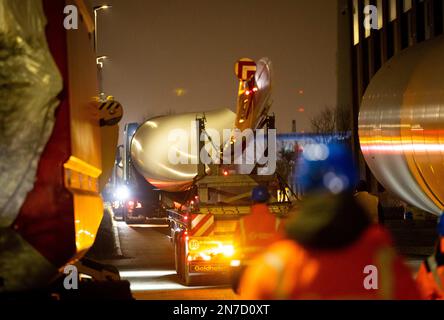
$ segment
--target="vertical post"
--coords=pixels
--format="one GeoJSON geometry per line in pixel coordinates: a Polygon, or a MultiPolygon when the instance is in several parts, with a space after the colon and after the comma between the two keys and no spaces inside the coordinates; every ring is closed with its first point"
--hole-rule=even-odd
{"type": "Polygon", "coordinates": [[[394,37],[394,53],[395,55],[401,51],[402,50],[402,46],[401,23],[403,11],[403,7],[402,0],[397,0],[396,7],[396,18],[393,22],[394,28],[393,27],[394,37]]]}
{"type": "Polygon", "coordinates": [[[433,11],[433,4],[432,0],[426,0],[424,1],[424,5],[425,35],[425,40],[428,40],[434,37],[435,35],[433,31],[434,31],[435,25],[433,11]]]}
{"type": "Polygon", "coordinates": [[[96,53],[97,56],[97,11],[98,10],[94,9],[94,49],[96,53]]]}
{"type": "Polygon", "coordinates": [[[264,154],[267,158],[269,155],[269,144],[268,146],[269,138],[269,130],[273,130],[276,128],[275,119],[275,115],[273,114],[274,115],[267,116],[267,124],[265,133],[265,137],[266,149],[264,150],[264,154]]]}
{"type": "Polygon", "coordinates": [[[407,12],[408,16],[408,21],[409,41],[409,46],[413,46],[414,45],[418,42],[417,27],[417,1],[413,0],[412,3],[412,8],[407,12]]]}
{"type": "Polygon", "coordinates": [[[271,129],[275,129],[275,116],[273,115],[269,115],[271,116],[267,116],[267,127],[266,125],[267,132],[268,134],[268,130],[271,129]]]}
{"type": "Polygon", "coordinates": [[[297,132],[296,121],[297,120],[292,120],[292,132],[295,133],[297,132]]]}
{"type": "Polygon", "coordinates": [[[206,174],[205,169],[205,165],[202,161],[200,154],[201,150],[205,149],[205,142],[200,139],[201,136],[205,129],[205,118],[203,117],[201,118],[196,118],[197,130],[197,140],[196,140],[198,144],[197,156],[198,160],[198,166],[197,170],[198,176],[203,176],[206,174]]]}
{"type": "Polygon", "coordinates": [[[382,8],[379,8],[379,10],[382,10],[382,20],[383,25],[381,31],[380,29],[381,35],[380,39],[381,55],[381,67],[388,59],[388,39],[387,32],[390,21],[390,12],[388,0],[383,0],[382,3],[382,8]]]}
{"type": "Polygon", "coordinates": [[[97,72],[99,92],[99,97],[102,101],[103,97],[104,99],[103,94],[103,80],[102,71],[103,67],[99,64],[97,64],[97,72]]]}
{"type": "Polygon", "coordinates": [[[129,145],[129,138],[128,140],[129,132],[129,124],[126,124],[124,130],[124,137],[123,156],[123,181],[125,184],[128,180],[128,169],[129,163],[128,164],[129,145]]]}
{"type": "Polygon", "coordinates": [[[349,22],[352,27],[354,26],[354,21],[353,12],[357,13],[359,22],[358,26],[359,42],[352,47],[353,75],[353,92],[352,127],[352,148],[356,164],[362,177],[366,175],[366,165],[360,150],[358,131],[358,126],[359,110],[362,98],[366,87],[368,83],[368,60],[367,55],[363,53],[367,50],[365,34],[363,24],[364,18],[363,9],[364,11],[363,1],[361,0],[356,1],[350,0],[350,8],[353,8],[350,14],[349,22]]]}

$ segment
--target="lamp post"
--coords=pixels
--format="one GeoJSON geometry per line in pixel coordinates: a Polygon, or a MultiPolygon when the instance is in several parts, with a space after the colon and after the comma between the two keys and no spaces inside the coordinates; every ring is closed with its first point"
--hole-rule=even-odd
{"type": "Polygon", "coordinates": [[[103,83],[102,70],[104,66],[104,62],[108,57],[104,55],[96,58],[97,71],[98,75],[99,94],[99,98],[101,101],[105,101],[106,100],[106,96],[104,92],[103,91],[103,83]]]}
{"type": "MultiPolygon", "coordinates": [[[[96,57],[97,71],[98,75],[99,95],[99,100],[103,101],[106,100],[106,96],[104,92],[103,91],[102,70],[104,65],[104,61],[108,57],[104,55],[100,56],[96,57]]],[[[99,11],[108,9],[112,7],[113,6],[109,5],[104,4],[106,5],[97,6],[93,8],[94,14],[94,49],[96,53],[96,56],[98,53],[98,39],[97,34],[98,36],[97,27],[97,21],[98,13],[99,11]]]]}
{"type": "Polygon", "coordinates": [[[98,13],[99,11],[108,9],[113,7],[110,5],[100,5],[102,6],[97,6],[93,8],[94,14],[94,48],[97,54],[97,19],[98,13]]]}

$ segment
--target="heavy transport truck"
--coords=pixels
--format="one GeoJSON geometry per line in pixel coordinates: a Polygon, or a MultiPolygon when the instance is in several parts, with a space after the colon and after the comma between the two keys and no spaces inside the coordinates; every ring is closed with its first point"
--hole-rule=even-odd
{"type": "Polygon", "coordinates": [[[163,209],[159,200],[160,196],[159,189],[148,183],[142,175],[135,169],[130,153],[130,149],[131,141],[137,129],[140,125],[139,123],[127,123],[124,128],[124,143],[118,147],[117,153],[116,166],[113,179],[109,186],[111,190],[109,200],[112,204],[113,211],[113,215],[116,220],[124,220],[127,224],[140,223],[146,223],[154,219],[166,218],[166,213],[163,209]],[[117,166],[120,170],[120,174],[117,174],[117,166]]]}
{"type": "MultiPolygon", "coordinates": [[[[244,249],[240,243],[238,234],[239,220],[250,213],[251,200],[250,199],[253,188],[259,185],[266,186],[272,195],[269,204],[270,212],[276,216],[278,223],[283,221],[287,218],[294,198],[285,182],[276,174],[263,176],[256,174],[240,174],[221,165],[213,169],[214,174],[203,174],[196,177],[183,202],[167,210],[170,228],[172,243],[174,247],[176,272],[186,285],[192,284],[194,275],[222,274],[229,275],[232,267],[238,267],[242,262],[244,249]]],[[[204,172],[203,168],[197,172],[204,172]]],[[[274,227],[278,229],[278,224],[274,227]]]]}
{"type": "Polygon", "coordinates": [[[239,221],[242,217],[250,213],[251,202],[250,197],[254,187],[260,185],[266,186],[271,194],[269,205],[272,213],[276,215],[279,222],[287,216],[295,198],[287,184],[271,168],[264,168],[275,160],[276,149],[274,117],[268,115],[271,95],[271,65],[268,59],[261,59],[256,63],[249,59],[241,59],[236,65],[236,73],[239,79],[237,114],[228,109],[156,117],[145,122],[137,129],[132,138],[130,151],[132,164],[146,180],[160,190],[160,205],[165,209],[170,229],[171,241],[174,247],[176,272],[186,285],[192,284],[194,279],[193,275],[221,275],[230,273],[230,267],[239,265],[242,260],[242,248],[236,238],[239,221]],[[254,153],[262,147],[263,154],[259,155],[254,153]]]}

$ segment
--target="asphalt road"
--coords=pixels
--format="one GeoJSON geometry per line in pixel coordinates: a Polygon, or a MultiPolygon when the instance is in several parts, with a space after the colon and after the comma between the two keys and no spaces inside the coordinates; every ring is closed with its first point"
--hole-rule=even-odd
{"type": "Polygon", "coordinates": [[[120,245],[123,257],[119,259],[108,261],[119,269],[121,277],[130,281],[132,291],[134,298],[144,300],[232,300],[238,298],[226,284],[226,279],[217,279],[201,278],[196,280],[196,286],[188,287],[181,285],[178,277],[175,272],[173,248],[168,237],[168,227],[161,221],[157,221],[152,224],[134,225],[129,226],[123,222],[116,222],[119,235],[120,245]]]}
{"type": "MultiPolygon", "coordinates": [[[[104,261],[115,266],[119,269],[121,277],[130,281],[132,291],[134,298],[142,300],[234,300],[238,298],[227,284],[227,279],[207,278],[197,279],[195,286],[189,287],[183,286],[175,272],[173,247],[168,236],[170,232],[164,221],[156,221],[151,224],[132,225],[128,226],[125,222],[115,222],[118,233],[118,240],[122,253],[122,258],[104,261]]],[[[416,256],[410,256],[406,261],[411,270],[413,276],[417,271],[422,259],[416,256]]]]}

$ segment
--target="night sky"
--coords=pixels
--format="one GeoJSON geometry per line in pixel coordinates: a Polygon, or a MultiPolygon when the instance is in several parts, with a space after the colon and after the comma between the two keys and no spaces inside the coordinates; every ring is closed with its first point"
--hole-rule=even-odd
{"type": "Polygon", "coordinates": [[[234,73],[234,64],[238,58],[245,57],[256,59],[266,56],[272,60],[274,69],[273,110],[276,114],[278,132],[291,132],[291,119],[297,119],[297,131],[310,131],[309,119],[325,106],[335,106],[337,95],[336,65],[337,33],[336,1],[328,0],[188,0],[103,0],[92,2],[96,4],[112,4],[112,9],[99,12],[98,25],[99,40],[98,55],[107,55],[110,59],[105,63],[104,76],[104,88],[106,93],[112,95],[124,105],[125,115],[121,124],[134,121],[140,122],[143,118],[173,112],[203,111],[227,106],[234,110],[238,83],[234,73]],[[298,110],[302,107],[306,110],[302,113],[298,110]]]}

